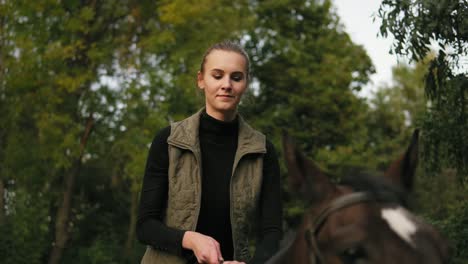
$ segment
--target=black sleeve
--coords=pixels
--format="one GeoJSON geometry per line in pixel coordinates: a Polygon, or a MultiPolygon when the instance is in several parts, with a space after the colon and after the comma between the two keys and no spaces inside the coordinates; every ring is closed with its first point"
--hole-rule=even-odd
{"type": "Polygon", "coordinates": [[[263,263],[278,251],[280,242],[282,235],[282,207],[281,192],[280,173],[277,154],[272,143],[267,140],[267,152],[264,157],[263,168],[263,179],[260,200],[260,231],[255,254],[249,264],[263,263]]]}
{"type": "Polygon", "coordinates": [[[136,229],[137,238],[141,243],[152,246],[153,248],[181,256],[186,253],[182,248],[182,239],[185,231],[168,227],[162,221],[167,204],[168,182],[168,166],[169,164],[167,139],[170,134],[170,125],[160,131],[155,137],[151,145],[148,156],[145,171],[141,192],[136,229]]]}

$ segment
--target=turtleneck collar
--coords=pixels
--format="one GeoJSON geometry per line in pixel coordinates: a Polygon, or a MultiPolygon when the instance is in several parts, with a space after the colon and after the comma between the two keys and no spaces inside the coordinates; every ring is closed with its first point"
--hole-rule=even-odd
{"type": "Polygon", "coordinates": [[[235,119],[231,121],[222,121],[214,118],[208,114],[207,115],[206,110],[201,113],[200,122],[200,131],[211,134],[212,133],[220,135],[232,135],[237,134],[239,126],[238,115],[236,115],[235,119]]]}

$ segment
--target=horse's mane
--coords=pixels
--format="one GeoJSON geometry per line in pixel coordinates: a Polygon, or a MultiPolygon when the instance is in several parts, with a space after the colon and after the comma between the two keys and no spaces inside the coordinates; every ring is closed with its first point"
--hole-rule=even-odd
{"type": "Polygon", "coordinates": [[[408,196],[408,192],[402,189],[402,188],[391,183],[379,173],[375,173],[364,170],[355,170],[349,172],[339,180],[339,184],[351,187],[354,191],[360,191],[369,193],[378,201],[383,203],[398,204],[403,206],[407,208],[409,203],[408,196]]]}

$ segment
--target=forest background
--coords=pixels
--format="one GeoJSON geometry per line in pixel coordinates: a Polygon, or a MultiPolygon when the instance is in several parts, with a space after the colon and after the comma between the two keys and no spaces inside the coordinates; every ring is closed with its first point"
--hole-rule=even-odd
{"type": "MultiPolygon", "coordinates": [[[[252,59],[252,84],[240,107],[245,118],[273,141],[281,157],[280,133],[286,127],[309,157],[314,158],[323,169],[339,174],[354,167],[381,170],[403,151],[413,130],[420,127],[422,134],[421,166],[418,171],[414,202],[416,212],[439,228],[450,241],[453,251],[452,263],[468,263],[468,166],[467,77],[460,66],[467,54],[468,26],[467,1],[383,1],[375,23],[381,23],[381,36],[395,35],[392,52],[412,59],[412,65],[400,64],[393,69],[394,82],[380,87],[366,99],[357,94],[368,82],[374,68],[363,47],[353,43],[343,27],[330,1],[292,0],[185,1],[51,0],[25,1],[0,0],[0,258],[2,263],[138,263],[145,248],[135,240],[135,229],[139,194],[149,145],[158,130],[193,113],[202,106],[203,97],[196,89],[195,77],[204,50],[212,44],[225,39],[236,40],[244,45],[252,59]],[[428,47],[431,41],[441,46],[436,53],[428,47]]],[[[293,227],[303,210],[303,205],[292,196],[284,184],[285,225],[293,227]]],[[[282,163],[282,176],[287,177],[282,163]]]]}

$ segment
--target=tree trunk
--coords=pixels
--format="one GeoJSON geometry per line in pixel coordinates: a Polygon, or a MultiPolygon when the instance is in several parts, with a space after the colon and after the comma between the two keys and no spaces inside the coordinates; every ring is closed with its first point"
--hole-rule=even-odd
{"type": "Polygon", "coordinates": [[[5,198],[4,200],[5,194],[5,187],[2,179],[0,179],[0,226],[4,224],[5,222],[5,198]]]}
{"type": "Polygon", "coordinates": [[[65,185],[59,209],[57,210],[55,230],[55,240],[49,258],[49,264],[56,264],[60,263],[63,253],[65,247],[70,235],[69,228],[68,229],[71,207],[71,201],[76,178],[79,174],[82,163],[81,161],[85,147],[94,124],[92,113],[88,118],[85,130],[81,139],[80,148],[80,153],[75,165],[65,177],[65,185]]]}
{"type": "Polygon", "coordinates": [[[65,188],[62,197],[62,202],[57,212],[56,218],[55,233],[55,240],[50,256],[49,260],[49,264],[58,264],[62,256],[67,241],[69,237],[69,231],[68,226],[71,207],[71,201],[75,179],[77,174],[79,173],[79,168],[80,164],[77,164],[74,172],[72,172],[66,177],[65,184],[65,188]]]}
{"type": "Polygon", "coordinates": [[[131,196],[130,217],[130,221],[127,234],[127,239],[125,245],[125,253],[128,257],[133,247],[135,236],[135,231],[137,219],[137,215],[138,197],[138,192],[133,191],[131,196]]]}

